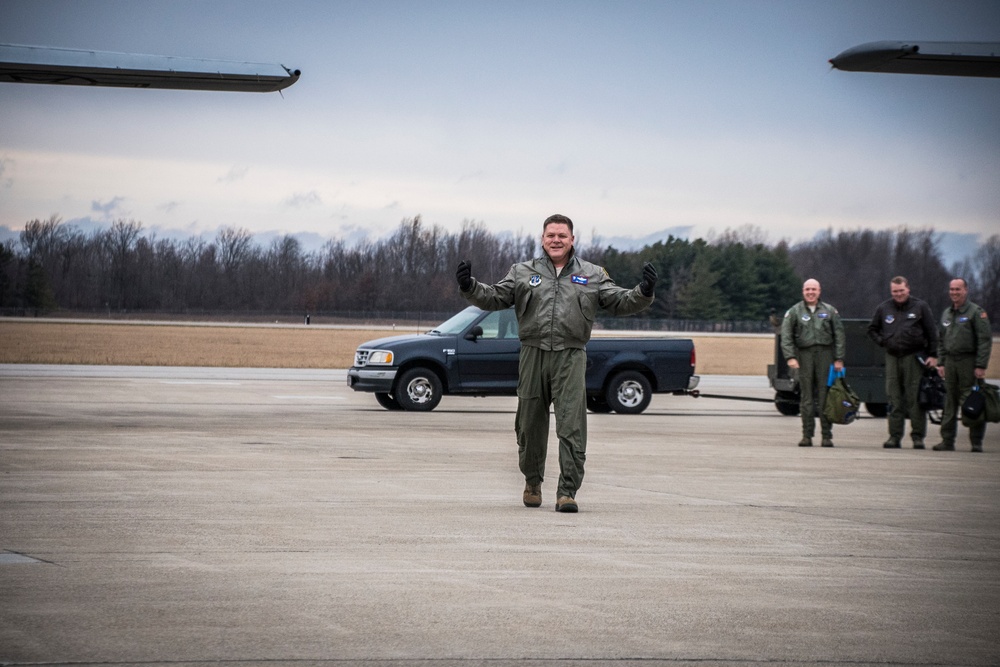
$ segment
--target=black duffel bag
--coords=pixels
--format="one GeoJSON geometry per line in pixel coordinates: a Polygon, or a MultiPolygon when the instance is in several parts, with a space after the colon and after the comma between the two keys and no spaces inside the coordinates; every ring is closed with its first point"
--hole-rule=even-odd
{"type": "Polygon", "coordinates": [[[1000,422],[1000,391],[997,386],[977,379],[977,383],[969,388],[962,394],[960,411],[962,424],[970,428],[983,422],[1000,422]]]}
{"type": "Polygon", "coordinates": [[[936,369],[927,369],[921,378],[918,390],[918,403],[921,409],[925,411],[943,410],[945,406],[946,390],[944,379],[940,377],[936,369]]]}

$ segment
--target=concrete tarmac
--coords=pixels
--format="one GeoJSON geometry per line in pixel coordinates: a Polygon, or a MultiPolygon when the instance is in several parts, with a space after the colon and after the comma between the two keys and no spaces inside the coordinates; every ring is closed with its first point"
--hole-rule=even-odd
{"type": "MultiPolygon", "coordinates": [[[[27,366],[0,366],[0,665],[421,665],[547,666],[1000,665],[1000,426],[989,426],[983,454],[970,453],[965,429],[956,452],[883,450],[886,421],[868,417],[835,430],[835,448],[798,448],[799,419],[781,416],[771,404],[663,395],[643,415],[589,415],[588,468],[575,516],[553,512],[558,450],[552,434],[542,508],[524,508],[513,433],[515,398],[447,398],[431,413],[391,412],[346,387],[345,371],[27,366]]],[[[766,378],[704,377],[705,392],[768,398],[766,378]]]]}

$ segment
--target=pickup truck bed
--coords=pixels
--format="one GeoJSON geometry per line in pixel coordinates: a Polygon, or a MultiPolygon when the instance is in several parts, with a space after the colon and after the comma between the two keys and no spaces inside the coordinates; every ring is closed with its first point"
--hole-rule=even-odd
{"type": "MultiPolygon", "coordinates": [[[[384,408],[420,411],[434,410],[443,395],[516,395],[520,346],[513,309],[489,312],[470,306],[428,333],[388,337],[363,343],[356,351],[354,364],[348,371],[347,383],[353,390],[372,392],[384,408]]],[[[648,406],[653,393],[684,393],[697,387],[699,379],[695,374],[695,353],[693,340],[666,338],[595,338],[587,344],[587,379],[588,409],[596,412],[641,413],[648,406]]]]}

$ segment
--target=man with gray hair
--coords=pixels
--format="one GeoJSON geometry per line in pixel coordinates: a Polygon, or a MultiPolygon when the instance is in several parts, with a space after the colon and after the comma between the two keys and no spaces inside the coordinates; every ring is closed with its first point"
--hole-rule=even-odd
{"type": "MultiPolygon", "coordinates": [[[[968,284],[963,278],[954,278],[949,285],[949,296],[953,305],[944,311],[940,323],[940,342],[938,348],[938,373],[945,380],[946,394],[942,420],[940,428],[942,442],[932,447],[936,451],[954,451],[957,432],[959,401],[961,394],[981,380],[985,379],[992,348],[992,331],[986,311],[968,299],[968,284]]],[[[981,453],[986,426],[984,421],[970,428],[971,451],[981,453]]]]}

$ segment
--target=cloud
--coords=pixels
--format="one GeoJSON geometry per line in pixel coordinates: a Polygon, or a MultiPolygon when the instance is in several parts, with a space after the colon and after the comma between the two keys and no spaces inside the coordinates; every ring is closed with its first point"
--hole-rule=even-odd
{"type": "Polygon", "coordinates": [[[94,199],[91,203],[91,209],[93,212],[100,213],[107,218],[111,217],[119,211],[122,204],[125,200],[125,197],[116,196],[108,202],[104,203],[94,199]]]}
{"type": "Polygon", "coordinates": [[[180,203],[176,201],[170,201],[160,205],[156,207],[157,209],[169,214],[174,212],[180,205],[180,203]]]}
{"type": "Polygon", "coordinates": [[[473,172],[461,175],[459,177],[456,182],[460,184],[461,183],[474,180],[479,181],[485,179],[485,171],[481,170],[478,170],[473,172]]]}
{"type": "Polygon", "coordinates": [[[232,183],[244,179],[249,171],[249,167],[234,165],[226,174],[218,178],[216,182],[219,183],[232,183]]]}
{"type": "Polygon", "coordinates": [[[659,241],[664,241],[671,236],[680,239],[690,239],[694,229],[694,225],[680,225],[666,228],[659,231],[641,236],[633,236],[617,235],[609,237],[596,236],[593,240],[594,243],[603,246],[611,246],[619,250],[630,251],[637,251],[648,245],[652,245],[659,241]]]}
{"type": "Polygon", "coordinates": [[[15,165],[13,160],[3,157],[5,158],[0,158],[0,187],[7,189],[12,187],[13,183],[13,177],[11,173],[15,165]]]}
{"type": "Polygon", "coordinates": [[[296,208],[302,208],[314,206],[323,204],[318,192],[314,190],[306,193],[295,193],[285,200],[284,204],[289,207],[296,208]]]}

